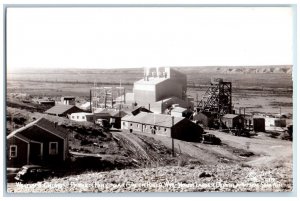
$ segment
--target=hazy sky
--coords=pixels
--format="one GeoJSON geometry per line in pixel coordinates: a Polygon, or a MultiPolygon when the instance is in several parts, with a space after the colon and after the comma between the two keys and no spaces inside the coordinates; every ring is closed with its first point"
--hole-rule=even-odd
{"type": "Polygon", "coordinates": [[[60,67],[67,68],[107,68],[169,66],[196,66],[219,65],[277,65],[292,64],[293,43],[292,39],[292,8],[287,8],[9,8],[7,14],[7,62],[9,71],[19,68],[29,67],[54,68],[60,67]]]}

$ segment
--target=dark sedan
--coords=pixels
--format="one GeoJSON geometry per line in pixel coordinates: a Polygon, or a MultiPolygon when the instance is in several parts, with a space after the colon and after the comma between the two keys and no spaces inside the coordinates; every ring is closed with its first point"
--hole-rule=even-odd
{"type": "Polygon", "coordinates": [[[17,174],[15,178],[15,180],[16,180],[23,183],[31,182],[35,182],[40,181],[46,178],[50,177],[54,175],[54,172],[50,169],[37,165],[26,165],[21,168],[21,169],[17,174]]]}

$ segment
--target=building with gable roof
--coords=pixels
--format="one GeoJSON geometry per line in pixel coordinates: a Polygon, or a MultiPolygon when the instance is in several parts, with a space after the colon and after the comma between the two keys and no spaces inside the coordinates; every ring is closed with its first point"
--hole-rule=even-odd
{"type": "Polygon", "coordinates": [[[20,167],[24,165],[31,164],[56,164],[60,162],[65,161],[68,155],[68,131],[60,126],[56,122],[52,122],[44,118],[39,119],[30,123],[25,126],[18,129],[9,134],[7,137],[6,151],[7,155],[7,167],[20,167]]]}
{"type": "Polygon", "coordinates": [[[131,132],[135,132],[139,133],[140,132],[153,135],[158,135],[170,137],[181,140],[188,141],[193,141],[195,142],[200,141],[201,135],[202,137],[203,130],[200,126],[194,123],[186,118],[182,117],[173,117],[169,115],[151,113],[141,112],[135,116],[131,115],[127,115],[123,117],[121,121],[121,125],[122,129],[128,130],[131,132]]]}

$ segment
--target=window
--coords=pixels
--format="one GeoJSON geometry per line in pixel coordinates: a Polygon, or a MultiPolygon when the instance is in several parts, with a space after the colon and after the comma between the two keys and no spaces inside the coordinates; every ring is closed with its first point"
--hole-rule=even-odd
{"type": "Polygon", "coordinates": [[[132,123],[129,125],[132,126],[132,123]]]}
{"type": "Polygon", "coordinates": [[[9,156],[12,158],[18,157],[17,156],[17,145],[11,145],[10,148],[9,156]]]}
{"type": "Polygon", "coordinates": [[[77,116],[77,119],[79,119],[79,116],[77,116]]]}
{"type": "Polygon", "coordinates": [[[123,126],[125,126],[125,122],[123,122],[123,126]]]}
{"type": "Polygon", "coordinates": [[[85,119],[85,116],[82,116],[82,119],[85,119]]]}
{"type": "Polygon", "coordinates": [[[72,119],[75,119],[75,116],[72,116],[72,119]]]}
{"type": "Polygon", "coordinates": [[[57,155],[58,153],[58,142],[49,142],[49,155],[57,155]]]}
{"type": "Polygon", "coordinates": [[[136,127],[139,128],[139,124],[137,124],[136,127]]]}
{"type": "Polygon", "coordinates": [[[167,128],[165,128],[164,130],[166,133],[167,129],[167,128]]]}

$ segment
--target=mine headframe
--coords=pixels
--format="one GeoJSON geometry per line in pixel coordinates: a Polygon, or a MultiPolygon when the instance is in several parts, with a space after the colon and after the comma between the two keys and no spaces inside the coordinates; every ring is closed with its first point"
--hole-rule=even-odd
{"type": "Polygon", "coordinates": [[[205,93],[203,97],[199,102],[197,106],[198,110],[207,112],[216,113],[220,116],[222,116],[225,114],[231,114],[232,112],[232,83],[230,82],[225,82],[220,78],[212,78],[211,80],[211,84],[205,93]]]}

